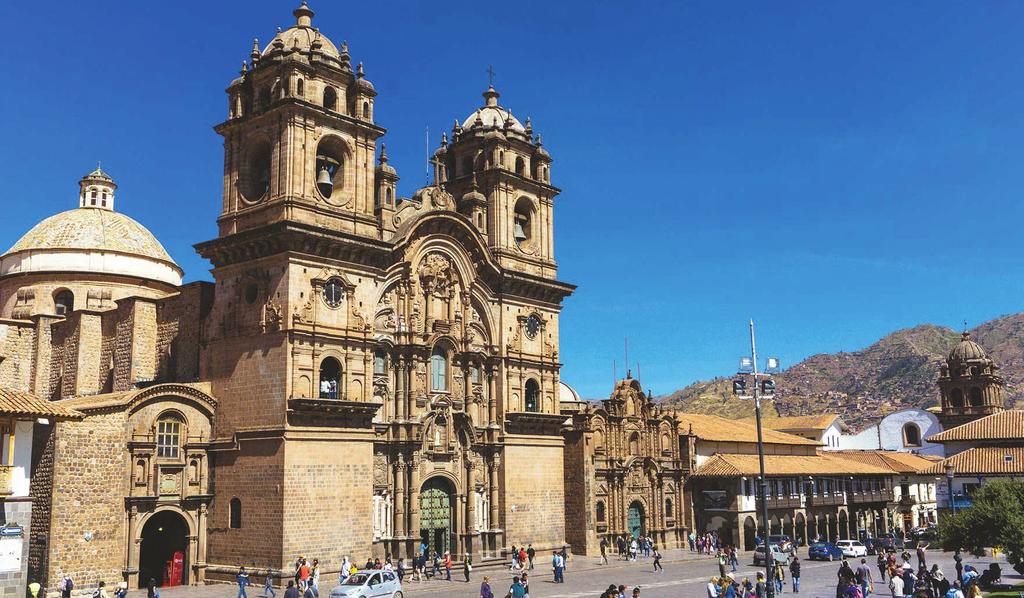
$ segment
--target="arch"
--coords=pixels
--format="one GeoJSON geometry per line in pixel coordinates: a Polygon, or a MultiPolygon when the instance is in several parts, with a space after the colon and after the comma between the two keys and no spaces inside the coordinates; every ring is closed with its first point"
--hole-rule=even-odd
{"type": "Polygon", "coordinates": [[[296,83],[297,89],[297,96],[301,98],[304,96],[304,81],[302,78],[298,78],[296,83]]]}
{"type": "Polygon", "coordinates": [[[517,175],[525,176],[526,172],[525,160],[521,156],[517,156],[515,163],[515,171],[517,175]]]}
{"type": "Polygon", "coordinates": [[[342,370],[340,362],[335,357],[326,357],[320,362],[319,375],[319,396],[323,399],[338,399],[340,395],[341,385],[341,376],[342,370]]]}
{"type": "Polygon", "coordinates": [[[437,474],[430,477],[424,482],[420,492],[420,536],[428,551],[436,551],[439,555],[451,551],[456,544],[455,535],[455,523],[456,511],[455,507],[456,487],[446,475],[437,474]]]}
{"type": "Polygon", "coordinates": [[[323,97],[323,104],[324,108],[331,110],[335,110],[337,103],[337,93],[332,87],[328,86],[324,88],[323,97]]]}
{"type": "Polygon", "coordinates": [[[133,414],[146,405],[154,401],[164,400],[169,396],[183,401],[209,417],[214,414],[217,403],[216,399],[189,385],[177,383],[166,383],[154,385],[138,391],[132,395],[126,395],[123,403],[127,408],[128,414],[133,414]]]}
{"type": "Polygon", "coordinates": [[[980,387],[975,386],[970,388],[969,395],[969,402],[971,407],[978,407],[983,405],[983,395],[982,391],[980,387]]]}
{"type": "Polygon", "coordinates": [[[520,197],[517,201],[514,208],[514,229],[513,234],[515,243],[521,248],[525,250],[531,248],[535,238],[535,217],[536,209],[532,201],[526,197],[520,197]]]}
{"type": "Polygon", "coordinates": [[[242,526],[242,507],[240,499],[237,497],[233,497],[229,502],[229,528],[234,529],[240,529],[242,526]]]}
{"type": "Polygon", "coordinates": [[[921,431],[919,426],[913,422],[908,422],[903,427],[903,442],[905,447],[921,447],[921,431]]]}
{"type": "Polygon", "coordinates": [[[781,533],[781,524],[779,519],[777,515],[772,515],[770,519],[769,531],[769,535],[776,535],[781,533]]]}
{"type": "Polygon", "coordinates": [[[645,534],[645,509],[643,503],[639,500],[633,500],[630,504],[627,510],[627,531],[635,538],[645,534]]]}
{"type": "Polygon", "coordinates": [[[846,511],[840,510],[837,523],[838,527],[837,532],[835,537],[838,539],[849,539],[849,519],[846,511]]]}
{"type": "Polygon", "coordinates": [[[430,364],[431,390],[437,392],[444,392],[448,391],[448,352],[440,343],[435,345],[431,353],[430,364]]]}
{"type": "Polygon", "coordinates": [[[807,538],[806,519],[803,513],[797,512],[795,519],[795,526],[794,530],[795,536],[793,539],[796,544],[802,546],[807,544],[807,538]]]}
{"type": "Polygon", "coordinates": [[[629,446],[630,454],[636,456],[640,455],[640,436],[639,432],[634,431],[629,437],[629,441],[628,442],[629,446]]]}
{"type": "Polygon", "coordinates": [[[674,519],[673,502],[671,498],[665,498],[665,517],[668,519],[674,519]]]}
{"type": "Polygon", "coordinates": [[[597,522],[601,523],[605,522],[606,518],[605,509],[605,505],[603,501],[597,501],[595,506],[596,520],[597,522]]]}
{"type": "Polygon", "coordinates": [[[337,204],[342,201],[346,190],[346,181],[348,170],[347,165],[352,152],[348,142],[340,137],[333,135],[324,135],[317,144],[316,149],[314,178],[317,182],[316,189],[324,199],[337,204]]]}
{"type": "Polygon", "coordinates": [[[139,570],[139,587],[145,587],[150,579],[155,580],[156,584],[162,587],[187,584],[189,567],[189,536],[192,535],[191,523],[182,512],[172,509],[163,509],[154,512],[146,518],[140,527],[139,570]],[[168,564],[176,561],[180,561],[181,578],[174,578],[168,564]]]}
{"type": "Polygon", "coordinates": [[[368,101],[364,101],[362,105],[362,116],[365,120],[370,118],[370,107],[368,101]]]}
{"type": "Polygon", "coordinates": [[[65,316],[71,313],[74,309],[74,293],[70,290],[65,288],[56,291],[53,296],[54,306],[56,315],[65,316]]]}
{"type": "Polygon", "coordinates": [[[540,411],[540,391],[538,382],[535,379],[531,378],[525,382],[524,397],[524,410],[528,412],[536,412],[540,411]]]}
{"type": "Polygon", "coordinates": [[[756,525],[753,517],[747,516],[743,523],[743,549],[749,551],[753,550],[756,546],[756,525]]]}
{"type": "Polygon", "coordinates": [[[374,351],[374,358],[373,373],[376,375],[382,375],[387,373],[387,357],[385,351],[379,348],[374,351]]]}
{"type": "Polygon", "coordinates": [[[182,440],[186,437],[185,426],[186,419],[178,410],[166,410],[157,417],[155,426],[156,454],[157,458],[163,458],[178,459],[181,453],[182,440]]]}
{"type": "Polygon", "coordinates": [[[958,409],[964,407],[964,399],[962,390],[959,388],[954,388],[951,392],[951,396],[950,400],[953,407],[958,409]]]}

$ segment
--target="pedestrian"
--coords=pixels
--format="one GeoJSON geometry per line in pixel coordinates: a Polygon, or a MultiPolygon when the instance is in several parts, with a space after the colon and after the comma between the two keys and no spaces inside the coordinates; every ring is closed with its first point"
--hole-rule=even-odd
{"type": "Polygon", "coordinates": [[[534,565],[535,551],[532,547],[532,543],[527,546],[526,554],[530,570],[534,570],[534,565]]]}
{"type": "Polygon", "coordinates": [[[902,576],[894,573],[890,577],[888,586],[890,590],[892,598],[905,598],[904,589],[904,582],[902,576]]]}
{"type": "Polygon", "coordinates": [[[263,598],[276,598],[276,593],[273,588],[273,575],[272,570],[268,568],[265,579],[265,585],[263,594],[263,598]]]}
{"type": "Polygon", "coordinates": [[[283,598],[299,598],[299,594],[294,580],[288,580],[287,587],[284,593],[283,598]]]}
{"type": "Polygon", "coordinates": [[[718,564],[719,574],[719,579],[725,579],[726,570],[725,572],[726,565],[726,558],[722,550],[718,550],[716,556],[718,564]]]}
{"type": "Polygon", "coordinates": [[[720,594],[719,586],[720,580],[718,577],[712,577],[709,581],[706,587],[707,593],[707,598],[719,598],[720,594]]]}
{"type": "Polygon", "coordinates": [[[871,569],[867,564],[865,558],[862,558],[860,564],[855,571],[855,578],[861,589],[862,594],[864,598],[870,595],[870,593],[873,588],[873,581],[871,569]]]}
{"type": "Polygon", "coordinates": [[[919,544],[916,550],[916,555],[918,560],[918,564],[919,568],[926,567],[926,549],[927,543],[923,544],[919,544]]]}
{"type": "Polygon", "coordinates": [[[776,590],[776,593],[783,593],[785,569],[781,560],[774,560],[774,582],[776,590]]]}
{"type": "Polygon", "coordinates": [[[800,589],[800,570],[801,566],[798,558],[793,556],[790,563],[790,572],[792,583],[792,589],[794,593],[799,593],[800,589]]]}
{"type": "Polygon", "coordinates": [[[441,566],[441,558],[435,550],[433,556],[432,568],[431,577],[435,577],[439,575],[441,566]]]}
{"type": "Polygon", "coordinates": [[[696,549],[695,545],[696,535],[692,530],[688,535],[689,550],[692,552],[696,549]]]}
{"type": "Polygon", "coordinates": [[[402,583],[404,579],[406,565],[403,557],[400,557],[398,561],[396,569],[396,573],[398,577],[400,583],[402,583]]]}
{"type": "Polygon", "coordinates": [[[449,552],[444,552],[444,566],[446,574],[446,581],[451,581],[451,572],[453,565],[451,556],[449,552]]]}
{"type": "Polygon", "coordinates": [[[765,578],[764,573],[759,571],[757,574],[757,580],[755,586],[755,594],[756,598],[766,598],[766,594],[767,586],[765,582],[765,578]]]}
{"type": "Polygon", "coordinates": [[[239,590],[237,594],[237,598],[247,598],[246,588],[249,584],[249,576],[244,566],[241,566],[236,576],[236,579],[239,586],[239,590]]]}
{"type": "MultiPolygon", "coordinates": [[[[607,565],[608,561],[607,556],[608,542],[606,538],[602,538],[600,543],[601,563],[603,565],[607,565]]],[[[69,598],[68,596],[64,598],[69,598]]]]}
{"type": "Polygon", "coordinates": [[[61,581],[58,586],[62,598],[70,598],[74,585],[72,579],[69,574],[64,574],[61,581]]]}
{"type": "Polygon", "coordinates": [[[636,561],[638,550],[638,544],[636,538],[634,538],[630,541],[629,548],[630,561],[636,561]]]}
{"type": "Polygon", "coordinates": [[[528,565],[527,556],[528,556],[525,547],[520,547],[519,557],[519,561],[521,570],[525,571],[528,565]]]}
{"type": "Polygon", "coordinates": [[[303,593],[302,598],[317,598],[312,584],[310,580],[307,580],[306,587],[303,593]]]}
{"type": "MultiPolygon", "coordinates": [[[[98,581],[98,586],[93,594],[93,598],[109,598],[105,588],[105,581],[98,581]]],[[[33,598],[37,596],[40,587],[36,587],[33,593],[33,598]]]]}
{"type": "Polygon", "coordinates": [[[156,584],[155,579],[151,577],[148,582],[147,587],[147,598],[159,598],[159,590],[156,584]]]}
{"type": "Polygon", "coordinates": [[[304,592],[308,587],[310,579],[310,567],[308,561],[304,558],[300,561],[299,572],[299,586],[304,592]]]}
{"type": "Polygon", "coordinates": [[[886,578],[887,560],[884,551],[880,550],[877,555],[876,559],[881,581],[885,582],[886,578]]]}
{"type": "Polygon", "coordinates": [[[464,574],[466,583],[470,583],[470,574],[472,570],[471,556],[466,555],[464,562],[464,574]]]}
{"type": "Polygon", "coordinates": [[[313,563],[310,574],[311,578],[311,582],[313,589],[315,598],[318,598],[319,594],[320,568],[318,559],[314,558],[313,563]]]}
{"type": "Polygon", "coordinates": [[[346,555],[344,555],[339,574],[339,585],[344,585],[346,580],[350,575],[351,563],[349,557],[346,555]]]}
{"type": "Polygon", "coordinates": [[[961,580],[954,580],[952,588],[945,594],[946,595],[938,598],[965,598],[961,588],[961,580]]]}
{"type": "Polygon", "coordinates": [[[561,564],[561,555],[558,554],[557,551],[552,551],[552,558],[553,578],[555,583],[562,583],[561,564]]]}
{"type": "Polygon", "coordinates": [[[729,549],[729,559],[731,566],[732,572],[737,572],[738,562],[737,549],[735,545],[731,545],[729,549]]]}
{"type": "Polygon", "coordinates": [[[479,598],[494,598],[493,592],[489,583],[489,577],[484,575],[480,588],[480,593],[479,598]]]}
{"type": "Polygon", "coordinates": [[[114,594],[114,598],[126,598],[128,590],[127,582],[123,581],[118,583],[118,587],[114,594]]]}
{"type": "Polygon", "coordinates": [[[305,589],[301,587],[301,580],[300,571],[302,564],[303,560],[301,556],[296,560],[295,566],[294,579],[296,587],[298,588],[305,589]]]}
{"type": "Polygon", "coordinates": [[[664,571],[664,570],[660,562],[661,560],[661,554],[656,545],[653,548],[653,555],[654,559],[653,563],[654,571],[664,571]]]}

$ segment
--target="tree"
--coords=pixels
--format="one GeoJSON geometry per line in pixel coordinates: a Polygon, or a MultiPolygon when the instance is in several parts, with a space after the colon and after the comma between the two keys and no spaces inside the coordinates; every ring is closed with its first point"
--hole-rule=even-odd
{"type": "Polygon", "coordinates": [[[986,484],[972,494],[972,507],[959,510],[955,515],[947,514],[939,522],[939,537],[943,549],[949,551],[959,549],[968,551],[976,556],[983,556],[985,548],[996,546],[1004,550],[1008,561],[1018,573],[1024,574],[1024,481],[1008,480],[998,480],[986,484]]]}

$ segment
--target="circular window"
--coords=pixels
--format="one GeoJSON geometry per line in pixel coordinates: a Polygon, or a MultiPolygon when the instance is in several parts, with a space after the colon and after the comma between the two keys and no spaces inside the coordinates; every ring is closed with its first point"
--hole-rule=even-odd
{"type": "Polygon", "coordinates": [[[534,314],[529,317],[526,322],[525,328],[527,337],[533,340],[537,335],[541,326],[541,322],[538,316],[534,314]]]}
{"type": "Polygon", "coordinates": [[[330,307],[335,308],[341,305],[344,298],[344,288],[339,279],[331,279],[324,285],[324,299],[326,304],[330,307]]]}
{"type": "Polygon", "coordinates": [[[259,292],[256,284],[249,284],[245,289],[244,293],[244,297],[245,301],[249,304],[253,304],[257,300],[259,292]]]}
{"type": "Polygon", "coordinates": [[[245,148],[239,175],[239,185],[242,196],[248,203],[256,202],[264,198],[269,190],[271,166],[271,144],[265,139],[256,138],[245,148]]]}

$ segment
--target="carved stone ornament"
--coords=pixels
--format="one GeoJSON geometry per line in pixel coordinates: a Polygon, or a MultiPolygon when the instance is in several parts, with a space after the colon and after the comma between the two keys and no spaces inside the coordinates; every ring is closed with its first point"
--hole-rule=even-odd
{"type": "Polygon", "coordinates": [[[421,287],[425,293],[441,297],[446,296],[453,282],[452,265],[448,258],[439,253],[430,253],[421,262],[417,273],[419,277],[421,287]]]}
{"type": "Polygon", "coordinates": [[[427,194],[429,195],[431,207],[441,210],[450,209],[454,206],[454,198],[451,194],[439,187],[432,187],[427,190],[427,194]]]}
{"type": "Polygon", "coordinates": [[[387,467],[388,469],[387,456],[382,453],[376,453],[374,456],[373,472],[374,486],[386,486],[388,482],[387,467]]]}
{"type": "Polygon", "coordinates": [[[261,323],[261,328],[264,333],[269,332],[275,332],[281,329],[283,322],[283,311],[279,303],[275,300],[271,300],[264,305],[263,316],[261,323]]]}

